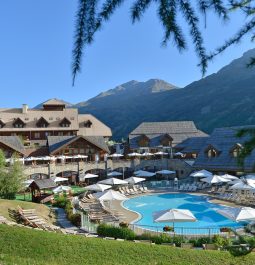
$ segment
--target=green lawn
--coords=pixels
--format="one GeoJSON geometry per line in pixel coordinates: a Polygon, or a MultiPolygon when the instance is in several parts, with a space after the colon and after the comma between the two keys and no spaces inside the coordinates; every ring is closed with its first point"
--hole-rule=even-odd
{"type": "MultiPolygon", "coordinates": [[[[53,212],[50,212],[50,208],[45,205],[41,204],[37,204],[35,203],[22,201],[14,200],[8,200],[0,199],[0,214],[10,220],[11,220],[9,216],[8,209],[17,209],[18,206],[22,207],[24,209],[34,209],[36,210],[36,214],[44,219],[48,222],[50,223],[54,223],[56,222],[55,215],[53,212]]],[[[1,241],[1,237],[0,235],[0,239],[1,241]]],[[[1,261],[0,264],[1,265],[1,261]]]]}
{"type": "Polygon", "coordinates": [[[238,264],[247,265],[255,265],[255,254],[249,254],[248,256],[237,258],[232,257],[228,252],[195,250],[188,250],[157,245],[144,245],[140,243],[111,241],[100,239],[85,238],[80,236],[56,234],[47,232],[15,227],[9,227],[4,225],[0,225],[0,265],[11,265],[15,264],[20,265],[35,265],[80,264],[82,265],[87,264],[94,265],[99,264],[110,265],[127,265],[131,264],[140,265],[160,264],[175,265],[234,265],[238,264]]]}

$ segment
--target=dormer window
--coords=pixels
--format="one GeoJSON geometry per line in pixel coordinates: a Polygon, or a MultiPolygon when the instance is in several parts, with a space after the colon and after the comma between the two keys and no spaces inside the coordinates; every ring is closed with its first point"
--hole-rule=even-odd
{"type": "Polygon", "coordinates": [[[2,128],[6,125],[5,124],[1,119],[0,121],[0,128],[2,128]]]}
{"type": "Polygon", "coordinates": [[[70,127],[71,123],[67,118],[65,118],[58,124],[62,127],[70,127]]]}
{"type": "Polygon", "coordinates": [[[47,128],[49,124],[45,118],[42,117],[37,121],[36,126],[40,128],[47,128]]]}
{"type": "Polygon", "coordinates": [[[141,147],[148,147],[149,145],[150,140],[147,136],[143,134],[143,135],[140,136],[138,140],[138,145],[141,147]]]}
{"type": "Polygon", "coordinates": [[[234,148],[231,148],[230,152],[232,156],[232,157],[237,158],[240,154],[243,148],[243,146],[241,144],[237,144],[232,147],[234,148]]]}
{"type": "Polygon", "coordinates": [[[210,145],[211,146],[207,146],[209,147],[205,150],[205,154],[206,153],[208,158],[211,158],[218,157],[220,153],[217,149],[210,145]]]}
{"type": "Polygon", "coordinates": [[[14,128],[24,128],[25,127],[25,123],[19,118],[18,118],[14,120],[13,125],[14,128]]]}
{"type": "Polygon", "coordinates": [[[169,134],[165,134],[161,137],[160,142],[162,146],[172,146],[172,143],[173,139],[169,134]]]}
{"type": "Polygon", "coordinates": [[[87,128],[91,128],[92,124],[93,123],[89,120],[88,120],[84,123],[84,127],[87,128]]]}

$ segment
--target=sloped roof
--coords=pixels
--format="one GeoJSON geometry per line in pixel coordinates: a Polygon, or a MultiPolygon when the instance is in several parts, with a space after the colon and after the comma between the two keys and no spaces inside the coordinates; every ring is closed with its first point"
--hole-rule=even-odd
{"type": "MultiPolygon", "coordinates": [[[[204,144],[194,164],[194,167],[199,168],[204,168],[210,170],[233,170],[237,171],[242,169],[237,162],[237,158],[235,158],[231,155],[231,151],[236,144],[244,144],[251,136],[238,137],[236,136],[238,131],[245,128],[251,128],[255,129],[255,126],[241,126],[239,127],[233,127],[219,128],[215,129],[211,135],[204,144]],[[205,152],[207,150],[208,146],[212,146],[219,151],[219,155],[217,157],[209,158],[205,152]]],[[[254,167],[255,163],[255,150],[253,150],[251,154],[245,159],[244,164],[244,171],[252,171],[254,167]]]]}
{"type": "Polygon", "coordinates": [[[171,121],[169,122],[144,122],[140,124],[137,128],[130,133],[131,135],[136,134],[162,134],[183,133],[196,133],[198,130],[195,125],[193,121],[171,121]]]}
{"type": "Polygon", "coordinates": [[[46,131],[53,131],[57,130],[66,131],[74,130],[77,131],[79,130],[78,119],[78,110],[74,108],[70,108],[64,109],[60,111],[46,111],[42,109],[28,109],[24,114],[21,108],[15,108],[13,109],[0,109],[0,119],[4,121],[5,125],[3,128],[0,128],[1,132],[11,131],[15,132],[16,131],[27,131],[29,128],[29,131],[45,131],[45,128],[37,127],[37,122],[42,118],[46,120],[49,124],[46,131]],[[13,127],[13,123],[15,120],[20,119],[26,124],[25,128],[17,128],[13,127]],[[58,124],[66,117],[71,123],[70,127],[62,127],[58,124]]]}
{"type": "Polygon", "coordinates": [[[176,121],[174,122],[145,122],[141,124],[134,130],[130,133],[129,138],[130,148],[134,149],[139,148],[138,143],[139,137],[143,134],[147,136],[150,140],[149,147],[157,147],[162,146],[160,142],[162,135],[168,134],[169,136],[173,138],[173,143],[172,141],[173,146],[182,142],[188,138],[195,137],[202,137],[208,135],[197,129],[193,121],[176,121]]]}
{"type": "Polygon", "coordinates": [[[45,179],[35,180],[29,185],[32,186],[36,185],[40,190],[45,189],[50,189],[56,187],[56,184],[52,179],[48,178],[50,179],[45,179]]]}
{"type": "Polygon", "coordinates": [[[22,154],[24,154],[24,148],[23,143],[22,143],[20,138],[17,136],[0,136],[0,143],[2,143],[7,146],[16,151],[22,154]]]}
{"type": "Polygon", "coordinates": [[[66,104],[62,101],[55,98],[51,99],[43,103],[43,106],[51,105],[60,106],[66,106],[66,104]]]}
{"type": "Polygon", "coordinates": [[[59,149],[60,148],[65,146],[79,139],[80,138],[82,138],[101,149],[107,152],[109,152],[109,149],[106,143],[104,138],[100,136],[49,136],[47,137],[48,141],[49,152],[52,153],[59,149]]]}
{"type": "Polygon", "coordinates": [[[78,135],[88,136],[92,136],[96,135],[99,136],[110,137],[112,136],[112,132],[110,128],[101,121],[99,120],[94,116],[90,114],[79,114],[78,116],[79,130],[78,135]],[[90,128],[85,127],[85,123],[88,121],[89,121],[92,123],[90,128]]]}
{"type": "Polygon", "coordinates": [[[182,142],[176,145],[175,148],[175,149],[180,151],[183,153],[199,153],[202,147],[203,148],[205,143],[208,139],[208,136],[204,136],[202,137],[194,137],[188,138],[182,142]]]}

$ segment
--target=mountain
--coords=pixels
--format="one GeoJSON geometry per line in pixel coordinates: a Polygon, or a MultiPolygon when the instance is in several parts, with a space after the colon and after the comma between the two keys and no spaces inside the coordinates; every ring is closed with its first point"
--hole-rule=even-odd
{"type": "Polygon", "coordinates": [[[180,89],[164,81],[156,79],[152,79],[146,82],[131,81],[115,88],[102,93],[88,101],[77,104],[80,113],[91,113],[100,119],[113,129],[114,138],[119,139],[128,135],[128,133],[143,121],[160,121],[193,120],[200,129],[210,133],[216,127],[250,124],[255,124],[255,68],[247,68],[247,64],[251,57],[255,57],[255,49],[247,51],[241,58],[233,61],[216,73],[200,80],[192,83],[184,88],[180,89]]]}

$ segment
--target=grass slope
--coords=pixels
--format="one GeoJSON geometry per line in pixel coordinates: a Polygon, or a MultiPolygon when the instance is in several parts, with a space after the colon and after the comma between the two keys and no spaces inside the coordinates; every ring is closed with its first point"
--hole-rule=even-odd
{"type": "MultiPolygon", "coordinates": [[[[50,208],[42,204],[38,204],[30,202],[21,201],[15,200],[6,200],[0,199],[0,215],[10,220],[8,209],[15,209],[19,206],[23,208],[24,209],[35,209],[38,216],[40,216],[48,222],[51,223],[55,223],[55,218],[54,213],[50,213],[52,214],[49,216],[50,210],[50,208]]],[[[0,239],[1,241],[1,237],[0,239]]]]}
{"type": "Polygon", "coordinates": [[[255,264],[255,254],[250,254],[247,256],[239,258],[232,258],[228,252],[210,251],[188,250],[156,245],[152,246],[129,242],[107,241],[100,239],[85,238],[80,236],[65,235],[27,229],[28,228],[10,227],[0,224],[0,264],[5,265],[16,264],[20,265],[27,264],[31,265],[48,264],[54,265],[59,264],[63,265],[68,264],[88,264],[93,265],[97,264],[112,265],[116,264],[120,265],[123,264],[127,265],[132,264],[140,265],[159,264],[188,265],[198,265],[202,264],[219,265],[234,265],[241,264],[250,265],[255,264]]]}

